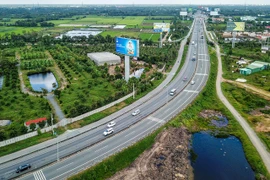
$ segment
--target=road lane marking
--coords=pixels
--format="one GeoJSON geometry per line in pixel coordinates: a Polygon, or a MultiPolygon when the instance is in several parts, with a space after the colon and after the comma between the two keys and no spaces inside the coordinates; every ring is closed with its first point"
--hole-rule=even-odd
{"type": "Polygon", "coordinates": [[[166,113],[171,109],[169,108],[165,111],[163,112],[166,113]]]}
{"type": "Polygon", "coordinates": [[[189,90],[184,90],[184,92],[190,92],[195,93],[199,93],[199,91],[189,90]]]}
{"type": "Polygon", "coordinates": [[[97,152],[107,147],[107,145],[103,147],[98,149],[99,150],[94,151],[97,152]]]}
{"type": "Polygon", "coordinates": [[[208,74],[200,73],[195,73],[195,75],[199,75],[208,76],[208,74]]]}
{"type": "Polygon", "coordinates": [[[34,172],[33,175],[35,179],[36,180],[46,180],[46,178],[42,170],[41,170],[34,172]]]}
{"type": "Polygon", "coordinates": [[[204,59],[198,59],[198,61],[208,61],[210,60],[204,59]]]}
{"type": "Polygon", "coordinates": [[[146,118],[149,120],[154,121],[160,123],[164,122],[164,120],[158,118],[152,117],[154,116],[150,116],[146,118]]]}
{"type": "Polygon", "coordinates": [[[131,134],[135,133],[135,131],[133,131],[131,132],[124,137],[126,137],[130,135],[131,134]]]}
{"type": "Polygon", "coordinates": [[[58,170],[67,166],[71,164],[73,164],[73,162],[70,163],[65,165],[57,169],[58,170]]]}

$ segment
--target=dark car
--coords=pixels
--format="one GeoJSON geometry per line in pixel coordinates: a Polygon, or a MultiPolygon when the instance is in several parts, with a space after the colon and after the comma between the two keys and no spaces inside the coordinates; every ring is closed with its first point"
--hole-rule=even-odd
{"type": "Polygon", "coordinates": [[[24,164],[26,165],[22,165],[17,168],[16,173],[18,173],[31,168],[31,165],[29,164],[24,164]]]}

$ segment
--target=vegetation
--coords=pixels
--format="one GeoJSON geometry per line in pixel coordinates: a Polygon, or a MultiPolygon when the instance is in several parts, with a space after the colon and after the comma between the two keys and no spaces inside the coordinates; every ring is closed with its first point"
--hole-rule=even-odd
{"type": "Polygon", "coordinates": [[[11,125],[2,127],[1,125],[0,130],[2,133],[0,133],[0,139],[2,140],[18,136],[27,133],[27,129],[24,125],[24,121],[25,122],[29,120],[38,118],[43,117],[47,117],[50,113],[50,107],[48,103],[45,99],[41,98],[33,97],[26,94],[21,93],[20,86],[18,71],[16,65],[18,62],[14,59],[15,52],[14,50],[6,49],[1,51],[0,62],[1,67],[0,71],[0,75],[4,75],[4,82],[2,90],[0,92],[0,119],[6,119],[12,121],[11,125]]]}
{"type": "Polygon", "coordinates": [[[270,139],[268,127],[269,127],[269,123],[267,122],[267,118],[269,118],[267,114],[269,110],[265,109],[264,108],[270,105],[270,102],[246,91],[244,89],[238,88],[235,86],[227,83],[223,83],[222,86],[224,93],[230,102],[237,110],[244,117],[254,130],[265,143],[268,148],[268,152],[270,149],[270,139]],[[266,114],[261,114],[261,113],[265,113],[266,114]]]}

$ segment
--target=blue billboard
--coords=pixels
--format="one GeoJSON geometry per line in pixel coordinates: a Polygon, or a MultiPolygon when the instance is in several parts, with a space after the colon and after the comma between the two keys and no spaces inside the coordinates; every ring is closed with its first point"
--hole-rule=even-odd
{"type": "Polygon", "coordinates": [[[124,55],[130,56],[139,57],[139,40],[123,38],[121,37],[116,37],[116,52],[124,55]]]}

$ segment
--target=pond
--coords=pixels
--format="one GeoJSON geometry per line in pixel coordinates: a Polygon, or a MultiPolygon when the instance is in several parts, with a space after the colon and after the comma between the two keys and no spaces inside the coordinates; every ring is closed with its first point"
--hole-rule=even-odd
{"type": "Polygon", "coordinates": [[[45,73],[41,73],[30,75],[28,77],[33,90],[35,91],[42,92],[42,89],[46,89],[49,93],[50,92],[58,87],[58,85],[53,73],[49,72],[45,73]]]}
{"type": "Polygon", "coordinates": [[[0,91],[2,89],[3,85],[4,77],[2,76],[0,76],[0,91]]]}
{"type": "Polygon", "coordinates": [[[246,159],[241,142],[236,137],[232,136],[225,138],[217,138],[205,132],[197,133],[193,134],[192,142],[193,154],[195,153],[196,158],[192,157],[193,162],[191,163],[194,170],[194,180],[203,180],[205,179],[210,180],[237,180],[241,179],[250,180],[255,180],[255,175],[249,164],[246,159]]]}

